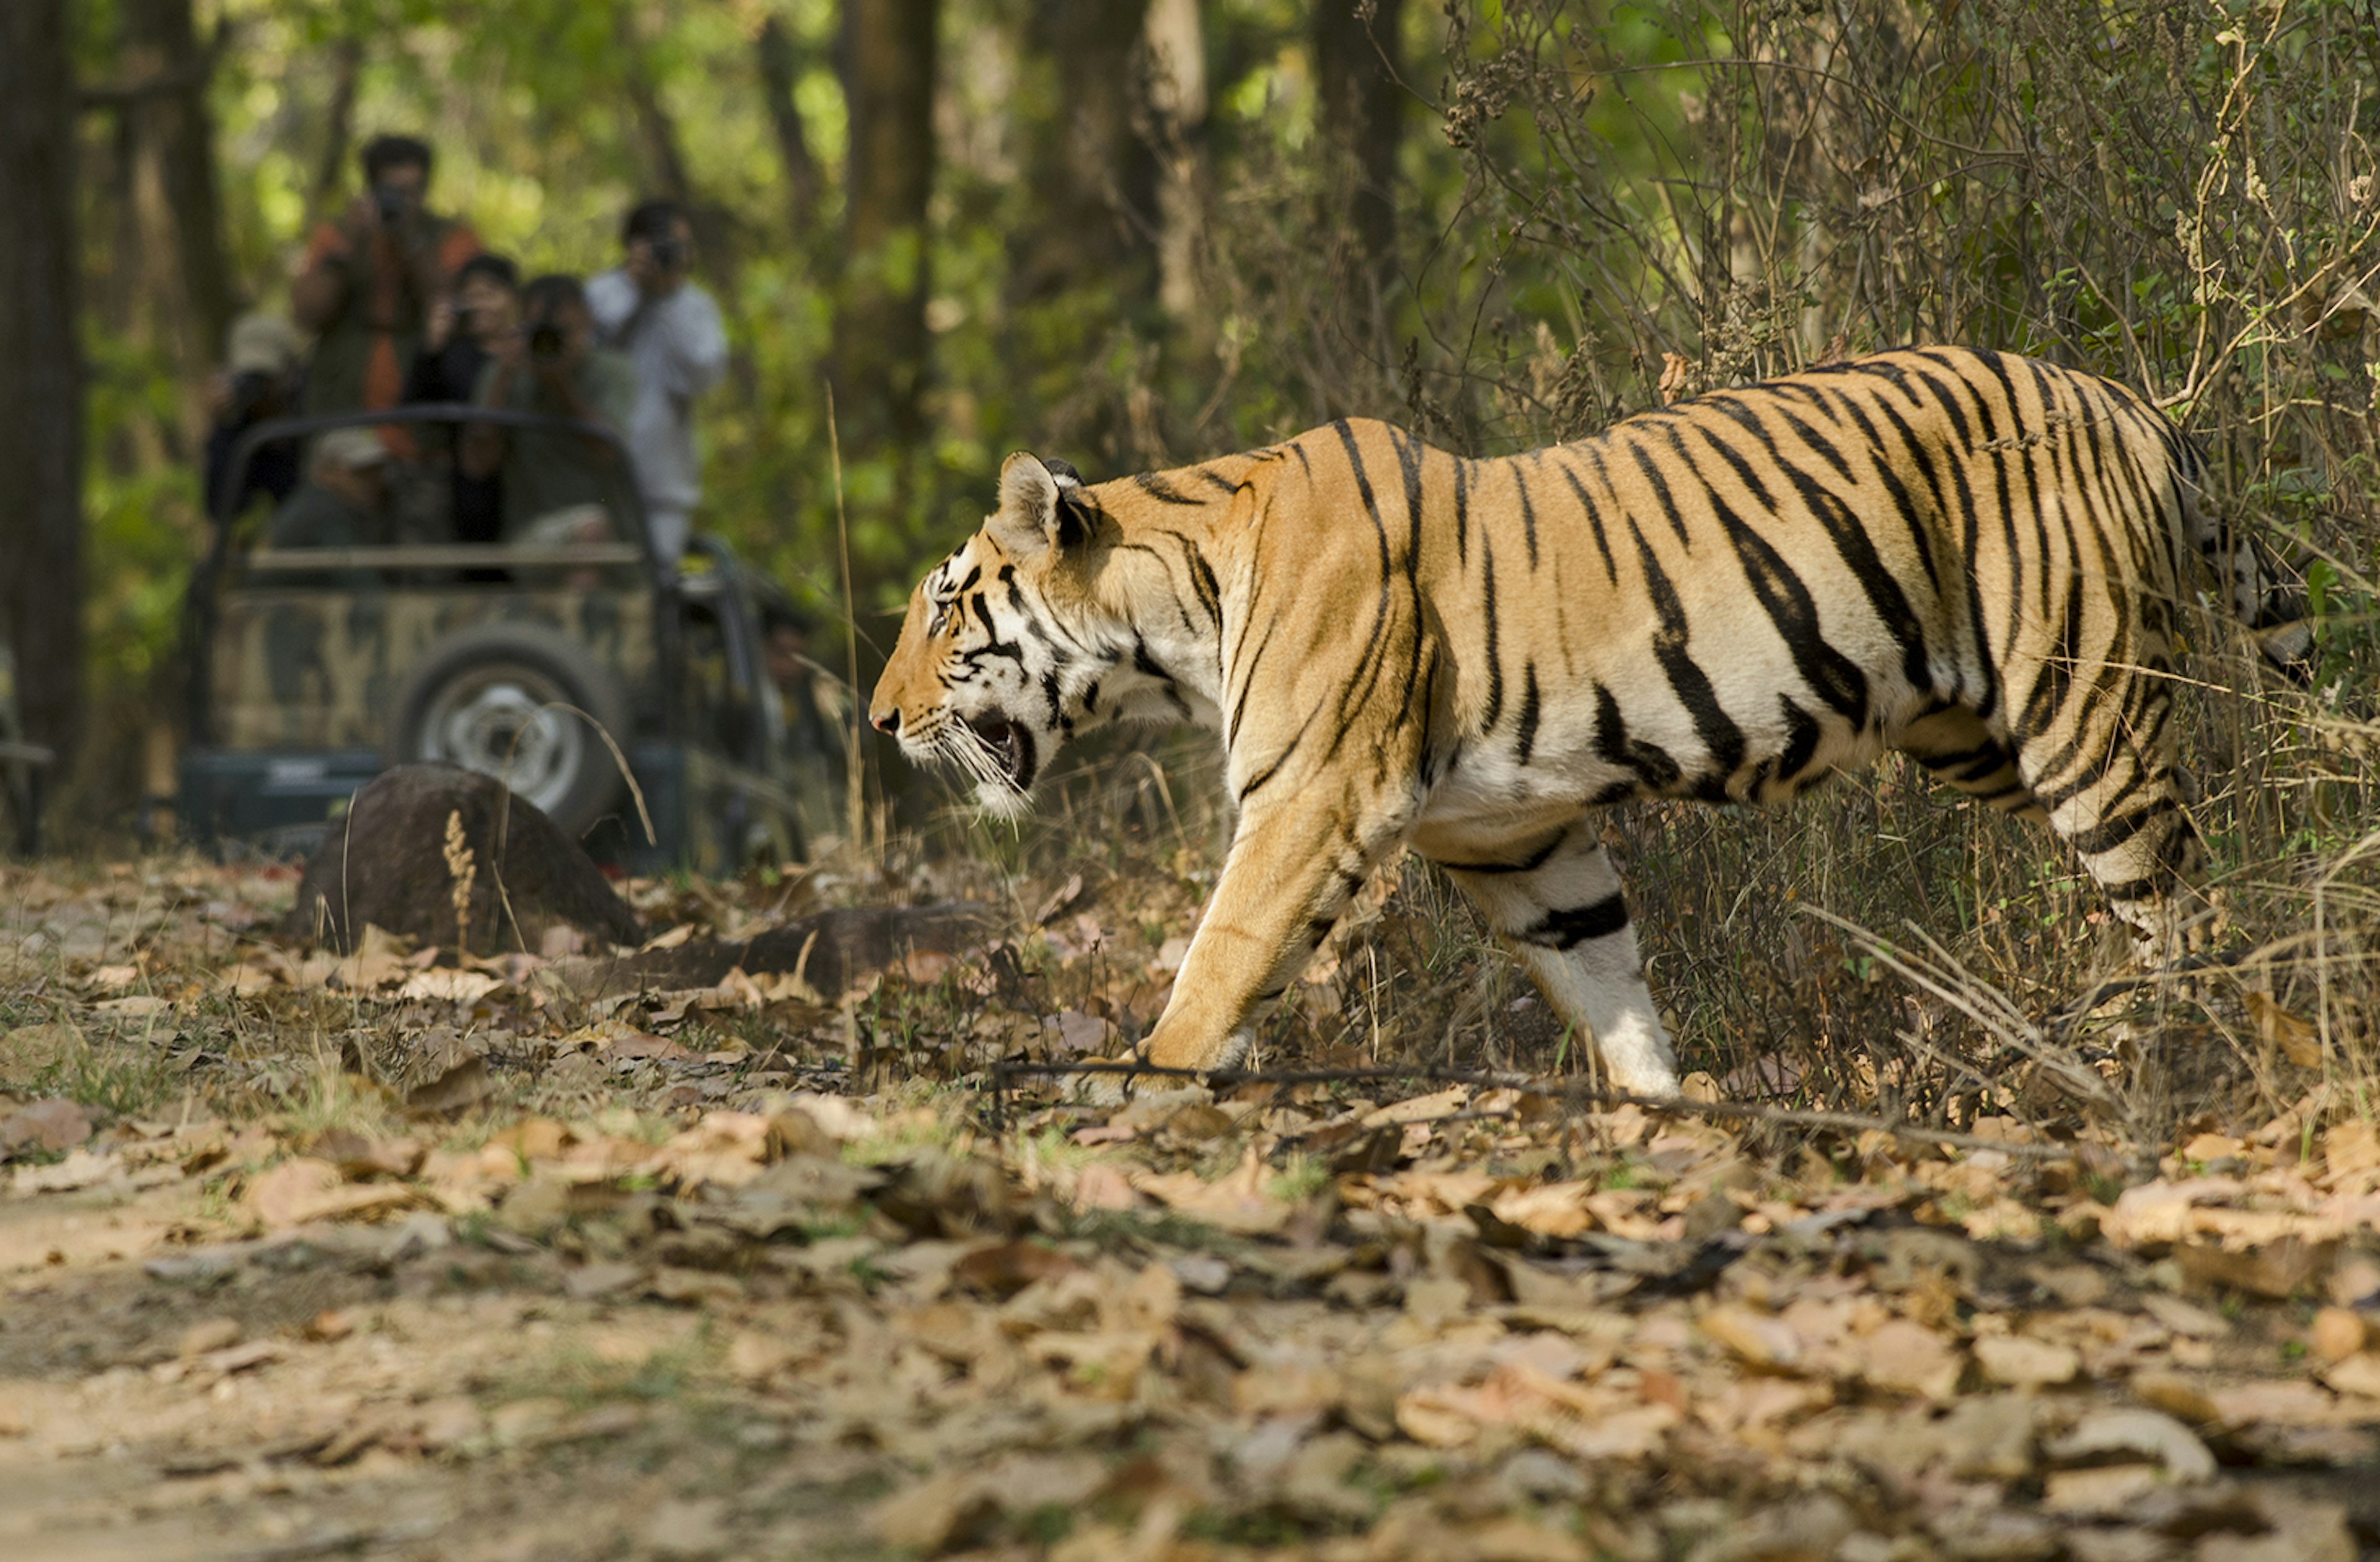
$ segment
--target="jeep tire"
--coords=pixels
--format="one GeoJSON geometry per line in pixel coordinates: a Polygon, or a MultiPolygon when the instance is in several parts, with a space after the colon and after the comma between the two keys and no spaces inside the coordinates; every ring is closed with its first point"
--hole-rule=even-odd
{"type": "Polygon", "coordinates": [[[576,838],[602,816],[621,790],[621,770],[604,732],[624,750],[629,731],[627,699],[619,679],[580,643],[552,629],[527,623],[491,623],[462,629],[433,642],[404,682],[386,747],[391,763],[444,761],[502,780],[576,838]]]}

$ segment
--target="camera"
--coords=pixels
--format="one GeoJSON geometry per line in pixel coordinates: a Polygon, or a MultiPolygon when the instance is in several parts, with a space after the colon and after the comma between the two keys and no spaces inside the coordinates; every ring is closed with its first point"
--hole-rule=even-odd
{"type": "Polygon", "coordinates": [[[240,372],[232,376],[227,421],[234,427],[244,427],[258,419],[279,396],[282,386],[278,376],[265,371],[249,370],[240,372]]]}
{"type": "Polygon", "coordinates": [[[411,203],[407,192],[388,185],[375,185],[372,189],[371,197],[380,223],[385,227],[395,227],[402,224],[409,213],[411,203]]]}
{"type": "Polygon", "coordinates": [[[563,356],[565,345],[565,334],[561,326],[550,320],[540,320],[531,325],[528,334],[528,344],[530,357],[540,361],[554,361],[563,356]]]}
{"type": "Polygon", "coordinates": [[[652,264],[662,272],[672,272],[680,268],[686,261],[686,247],[683,240],[673,235],[653,238],[648,242],[652,264]]]}

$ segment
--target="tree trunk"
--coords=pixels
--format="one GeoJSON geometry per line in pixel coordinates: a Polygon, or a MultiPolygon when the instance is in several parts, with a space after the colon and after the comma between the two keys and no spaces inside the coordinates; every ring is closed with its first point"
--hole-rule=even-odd
{"type": "Polygon", "coordinates": [[[1327,161],[1326,189],[1338,189],[1343,172],[1346,196],[1338,214],[1346,223],[1356,276],[1378,296],[1393,274],[1396,232],[1395,185],[1405,91],[1396,77],[1402,67],[1398,45],[1405,0],[1316,0],[1313,35],[1318,89],[1318,139],[1327,161]]]}
{"type": "Polygon", "coordinates": [[[300,235],[310,236],[316,226],[334,215],[347,160],[353,124],[353,112],[363,52],[361,37],[350,33],[339,39],[332,50],[332,91],[327,105],[319,159],[309,189],[300,235]]]}
{"type": "Polygon", "coordinates": [[[225,250],[214,160],[213,128],[205,101],[212,60],[200,43],[193,22],[191,0],[126,0],[123,10],[122,67],[131,94],[124,107],[140,291],[146,303],[146,335],[173,362],[183,392],[186,450],[203,435],[203,384],[218,362],[236,307],[236,291],[225,250]]]}
{"type": "Polygon", "coordinates": [[[1030,180],[1038,210],[1023,230],[1014,288],[1025,300],[1051,299],[1088,283],[1105,283],[1124,299],[1147,297],[1152,288],[1159,161],[1142,132],[1149,117],[1141,91],[1145,20],[1149,0],[1039,0],[1029,35],[1041,69],[1050,73],[1054,103],[1033,139],[1030,180]]]}
{"type": "Polygon", "coordinates": [[[1208,318],[1199,311],[1200,269],[1205,262],[1207,207],[1209,179],[1206,135],[1208,104],[1205,50],[1199,0],[1149,0],[1144,31],[1148,58],[1148,139],[1157,161],[1159,302],[1178,326],[1196,328],[1208,318]]]}
{"type": "Polygon", "coordinates": [[[688,174],[675,121],[661,100],[650,70],[648,52],[632,10],[633,0],[624,0],[613,11],[615,36],[619,43],[624,82],[650,173],[650,193],[672,200],[684,208],[696,240],[697,262],[705,281],[722,302],[732,301],[736,292],[734,226],[724,209],[698,199],[688,174]]]}
{"type": "Polygon", "coordinates": [[[809,144],[795,96],[800,64],[795,43],[780,18],[771,14],[764,23],[755,41],[756,65],[786,177],[788,226],[796,249],[808,254],[818,248],[817,220],[821,184],[820,172],[809,144]]]}
{"type": "Polygon", "coordinates": [[[30,739],[59,750],[62,763],[73,749],[81,714],[80,580],[82,366],[77,333],[79,311],[74,85],[67,0],[8,0],[0,6],[0,210],[11,214],[7,241],[0,244],[0,472],[7,473],[8,497],[0,509],[0,616],[13,653],[20,710],[30,739]]]}
{"type": "Polygon", "coordinates": [[[844,274],[836,322],[832,365],[838,415],[846,449],[860,459],[885,446],[912,446],[922,433],[920,399],[927,358],[928,204],[936,164],[932,120],[940,0],[847,0],[844,7],[843,71],[849,125],[849,160],[845,184],[844,274]]]}

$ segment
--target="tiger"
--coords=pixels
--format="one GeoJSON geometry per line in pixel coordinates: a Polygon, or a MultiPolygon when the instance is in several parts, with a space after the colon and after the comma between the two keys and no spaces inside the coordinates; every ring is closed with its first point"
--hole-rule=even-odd
{"type": "Polygon", "coordinates": [[[2175,653],[2196,553],[2216,564],[2227,608],[2252,627],[2278,620],[2280,595],[2256,549],[2202,504],[2206,467],[2193,442],[2138,395],[2109,380],[2022,355],[1913,346],[1721,391],[1630,417],[1588,438],[1499,458],[1463,458],[1385,422],[1345,418],[1268,447],[1091,485],[1065,462],[1007,457],[993,514],[917,584],[870,704],[870,722],[915,763],[955,765],[991,814],[1016,815],[1062,745],[1105,724],[1189,722],[1220,732],[1234,825],[1226,859],[1162,1012],[1135,1057],[1170,1070],[1229,1068],[1372,872],[1403,848],[1438,865],[1470,897],[1564,1023],[1592,1042],[1609,1085],[1646,1098],[1676,1095],[1679,1063],[1648,987],[1627,903],[1604,843],[1602,809],[1632,798],[1773,805],[1894,749],[1982,806],[2042,822],[2071,848],[2151,963],[2206,947],[2218,916],[2175,761],[2175,653]]]}

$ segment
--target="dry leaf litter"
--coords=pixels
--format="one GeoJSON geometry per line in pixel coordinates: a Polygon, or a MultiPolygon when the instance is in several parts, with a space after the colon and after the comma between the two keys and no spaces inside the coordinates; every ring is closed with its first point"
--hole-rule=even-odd
{"type": "MultiPolygon", "coordinates": [[[[260,937],[291,893],[287,872],[170,865],[7,875],[0,927],[0,1556],[23,1556],[770,1557],[861,1556],[1771,1559],[2348,1559],[2380,1543],[2380,1135],[2306,1075],[2296,1104],[2264,1122],[2204,1122],[2131,1175],[2118,1146],[1985,1112],[1953,1148],[1877,1131],[1793,1137],[1694,1116],[1585,1105],[1560,1088],[1381,1077],[1286,1084],[1148,1081],[1119,1110],[1071,1106],[1052,1078],[1008,1080],[992,1117],[989,1066],[1096,1057],[1147,1029],[1178,969],[1195,885],[1043,885],[1019,932],[962,957],[917,956],[843,994],[738,970],[715,988],[582,998],[587,950],[463,959],[371,932],[345,958],[260,937]]],[[[735,938],[840,891],[818,875],[796,885],[629,886],[652,925],[735,938]]],[[[1353,1034],[1300,1067],[1378,1064],[1353,1034]]]]}

